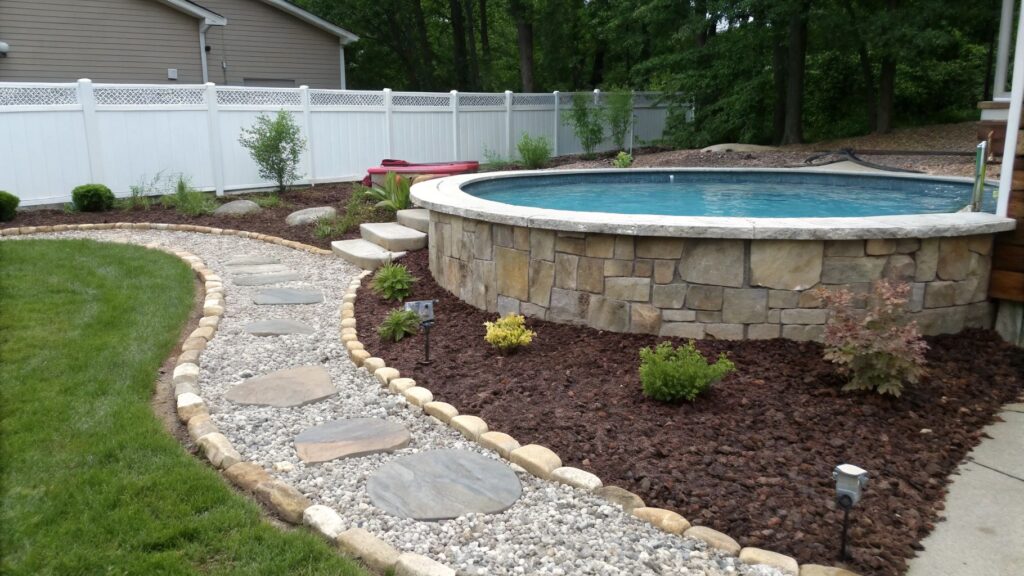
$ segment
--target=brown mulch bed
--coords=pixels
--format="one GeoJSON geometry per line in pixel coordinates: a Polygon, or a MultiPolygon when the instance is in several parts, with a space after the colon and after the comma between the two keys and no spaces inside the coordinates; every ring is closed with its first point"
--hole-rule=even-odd
{"type": "MultiPolygon", "coordinates": [[[[296,210],[319,206],[335,206],[340,217],[352,192],[352,183],[338,183],[292,189],[281,196],[283,204],[277,207],[264,209],[257,213],[241,216],[218,216],[210,215],[193,217],[181,214],[174,209],[164,207],[156,200],[150,208],[143,210],[115,210],[91,213],[69,213],[59,209],[30,209],[20,210],[14,220],[0,224],[0,228],[67,224],[140,222],[185,224],[242,230],[267,234],[324,248],[330,248],[330,241],[358,236],[358,227],[345,234],[323,239],[318,238],[313,234],[314,225],[289,226],[284,222],[287,215],[296,210]]],[[[232,194],[225,197],[223,201],[246,199],[249,195],[232,194]]]]}
{"type": "Polygon", "coordinates": [[[492,429],[510,433],[522,443],[546,444],[563,457],[564,464],[590,470],[606,481],[638,493],[650,505],[676,510],[692,522],[723,531],[743,544],[791,554],[802,563],[836,564],[842,514],[833,503],[832,467],[843,462],[858,464],[872,473],[865,497],[851,515],[851,569],[864,574],[899,575],[942,513],[945,487],[956,466],[982,437],[981,428],[994,420],[998,407],[1019,397],[1024,386],[1024,352],[1009,345],[987,330],[930,338],[930,376],[899,399],[868,394],[840,393],[841,382],[830,364],[822,360],[820,345],[781,340],[740,342],[700,341],[697,346],[707,355],[727,351],[739,370],[692,404],[668,405],[643,398],[637,373],[639,348],[663,340],[652,336],[610,333],[534,320],[527,322],[538,334],[532,346],[514,355],[501,357],[483,342],[483,322],[494,318],[461,302],[432,282],[423,250],[404,261],[419,279],[410,299],[435,299],[438,321],[431,333],[432,365],[422,366],[422,334],[396,343],[381,343],[374,329],[395,303],[384,303],[366,289],[356,304],[362,339],[367,348],[462,412],[482,416],[492,429]]]}

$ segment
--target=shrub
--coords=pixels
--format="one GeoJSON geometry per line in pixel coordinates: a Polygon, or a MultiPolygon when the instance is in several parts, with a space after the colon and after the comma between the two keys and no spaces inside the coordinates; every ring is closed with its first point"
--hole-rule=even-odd
{"type": "Polygon", "coordinates": [[[412,287],[416,280],[404,265],[388,262],[381,266],[374,275],[370,288],[378,295],[387,300],[393,300],[400,301],[404,299],[410,294],[412,287]]]}
{"type": "Polygon", "coordinates": [[[388,314],[382,323],[378,328],[378,333],[382,339],[398,342],[406,336],[417,333],[420,323],[420,316],[413,310],[395,309],[388,314]]]}
{"type": "Polygon", "coordinates": [[[632,124],[633,108],[633,97],[631,92],[618,89],[614,89],[606,94],[606,107],[605,114],[609,127],[610,136],[613,144],[620,150],[626,149],[626,137],[632,124]]]}
{"type": "Polygon", "coordinates": [[[336,217],[326,217],[317,219],[314,224],[313,234],[316,238],[321,239],[331,238],[337,234],[343,234],[344,230],[339,232],[339,224],[340,220],[336,217]]]}
{"type": "Polygon", "coordinates": [[[493,322],[485,322],[486,333],[485,340],[504,354],[513,352],[520,347],[529,345],[537,333],[525,327],[525,319],[522,315],[514,314],[509,314],[493,322]]]}
{"type": "Polygon", "coordinates": [[[624,151],[620,151],[617,155],[613,161],[613,166],[617,168],[629,168],[632,164],[634,160],[632,156],[628,153],[624,151]]]}
{"type": "Polygon", "coordinates": [[[180,174],[175,184],[175,193],[162,197],[161,202],[166,207],[173,208],[180,213],[192,217],[211,214],[219,206],[215,198],[206,193],[201,192],[192,188],[187,178],[180,174]]]}
{"type": "Polygon", "coordinates": [[[548,139],[544,136],[540,136],[533,138],[527,133],[523,133],[517,145],[518,151],[523,165],[528,169],[537,169],[545,167],[549,161],[551,156],[551,145],[548,139]]]}
{"type": "Polygon", "coordinates": [[[484,161],[480,167],[483,172],[492,171],[501,171],[506,170],[515,166],[512,162],[502,157],[501,154],[491,149],[485,145],[483,152],[484,161]]]}
{"type": "Polygon", "coordinates": [[[672,402],[682,400],[692,401],[699,395],[706,391],[714,384],[736,369],[734,365],[723,352],[714,364],[709,364],[691,341],[674,349],[669,342],[663,342],[653,349],[647,347],[640,350],[641,363],[639,372],[644,395],[659,401],[672,402]]]}
{"type": "Polygon", "coordinates": [[[113,207],[115,198],[109,188],[101,184],[86,184],[74,188],[72,192],[72,203],[77,211],[86,212],[98,212],[105,211],[113,207]]]}
{"type": "Polygon", "coordinates": [[[249,197],[250,200],[254,202],[259,206],[266,209],[279,207],[284,204],[280,196],[275,193],[269,193],[267,194],[260,194],[249,197]]]}
{"type": "Polygon", "coordinates": [[[838,371],[849,378],[843,391],[870,390],[883,394],[901,395],[905,384],[916,384],[926,372],[925,353],[928,347],[922,338],[915,322],[905,322],[905,305],[911,288],[909,284],[881,280],[876,282],[870,295],[855,296],[846,289],[834,290],[819,289],[815,292],[825,303],[831,314],[825,328],[825,359],[839,366],[838,371]],[[866,300],[867,310],[858,309],[856,305],[866,300]]]}
{"type": "Polygon", "coordinates": [[[297,170],[301,154],[306,145],[299,128],[289,112],[280,110],[273,119],[264,114],[260,114],[251,128],[243,128],[238,142],[249,151],[251,156],[259,168],[259,176],[277,182],[278,191],[283,193],[300,176],[297,170]]]}
{"type": "Polygon", "coordinates": [[[383,185],[376,185],[371,188],[362,187],[362,192],[368,197],[377,201],[374,207],[395,211],[406,209],[411,206],[410,191],[410,179],[389,171],[385,176],[383,185]]]}
{"type": "Polygon", "coordinates": [[[16,196],[8,192],[0,190],[0,222],[4,222],[13,220],[16,214],[17,207],[20,203],[20,199],[16,196]]]}
{"type": "Polygon", "coordinates": [[[574,94],[572,101],[572,107],[566,119],[567,124],[572,125],[574,132],[584,151],[584,158],[593,158],[595,148],[600,144],[604,137],[604,130],[602,118],[603,114],[600,108],[593,104],[593,96],[586,94],[574,94]]]}

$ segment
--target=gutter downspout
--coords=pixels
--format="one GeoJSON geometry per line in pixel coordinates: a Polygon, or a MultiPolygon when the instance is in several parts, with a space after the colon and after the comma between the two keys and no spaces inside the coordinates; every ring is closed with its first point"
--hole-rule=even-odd
{"type": "Polygon", "coordinates": [[[345,50],[345,43],[339,43],[340,76],[340,90],[346,90],[346,73],[345,50]]]}
{"type": "Polygon", "coordinates": [[[203,84],[208,83],[208,74],[206,46],[206,33],[212,25],[202,20],[199,24],[199,46],[201,59],[202,79],[203,84]]]}

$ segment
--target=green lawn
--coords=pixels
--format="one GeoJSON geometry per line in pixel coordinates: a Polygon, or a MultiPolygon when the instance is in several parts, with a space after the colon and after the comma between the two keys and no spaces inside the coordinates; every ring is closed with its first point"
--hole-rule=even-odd
{"type": "Polygon", "coordinates": [[[212,469],[187,454],[164,429],[149,408],[157,370],[173,348],[189,312],[193,298],[192,272],[174,256],[136,247],[81,241],[0,241],[0,574],[364,574],[356,564],[337,555],[326,541],[304,530],[285,532],[262,520],[257,506],[231,490],[212,469]]]}

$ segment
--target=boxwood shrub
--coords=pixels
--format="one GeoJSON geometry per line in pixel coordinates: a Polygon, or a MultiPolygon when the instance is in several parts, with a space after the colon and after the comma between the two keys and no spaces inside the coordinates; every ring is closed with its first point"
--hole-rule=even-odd
{"type": "Polygon", "coordinates": [[[109,188],[101,184],[86,184],[74,188],[72,192],[72,202],[76,210],[84,212],[95,212],[106,211],[113,207],[115,198],[109,188]]]}
{"type": "Polygon", "coordinates": [[[0,190],[0,221],[4,222],[13,220],[15,216],[17,207],[20,203],[20,199],[16,196],[8,192],[0,190]]]}

